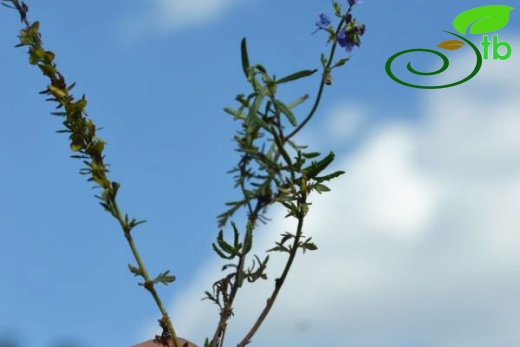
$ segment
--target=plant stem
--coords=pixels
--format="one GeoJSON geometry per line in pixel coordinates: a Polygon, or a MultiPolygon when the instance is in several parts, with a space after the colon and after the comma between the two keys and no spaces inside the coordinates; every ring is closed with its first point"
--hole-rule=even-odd
{"type": "MultiPolygon", "coordinates": [[[[313,107],[309,113],[299,126],[298,126],[289,134],[284,139],[289,139],[291,138],[302,129],[313,116],[319,105],[323,91],[325,83],[325,77],[330,71],[330,67],[332,63],[337,45],[337,39],[334,40],[332,47],[327,63],[326,67],[324,69],[323,76],[319,88],[313,107]]],[[[346,19],[343,17],[337,27],[336,32],[336,37],[337,37],[346,19]]],[[[350,11],[350,7],[347,13],[347,15],[350,11]]]]}
{"type": "Polygon", "coordinates": [[[162,317],[166,317],[166,322],[173,341],[174,343],[174,347],[180,347],[177,344],[177,336],[174,328],[166,310],[155,288],[154,282],[150,277],[147,270],[135,245],[133,238],[129,229],[123,218],[119,208],[116,199],[111,200],[116,216],[117,220],[119,221],[120,225],[124,232],[125,237],[141,272],[142,276],[145,281],[144,286],[151,294],[155,301],[157,306],[162,314],[162,317]]]}
{"type": "MultiPolygon", "coordinates": [[[[114,195],[110,197],[110,202],[112,206],[112,215],[118,220],[123,231],[137,263],[141,274],[145,281],[143,285],[152,295],[158,307],[167,326],[173,341],[174,347],[178,347],[177,338],[173,325],[161,300],[154,287],[154,282],[150,277],[138,252],[131,234],[131,228],[136,225],[131,226],[123,218],[114,195]]],[[[50,70],[42,70],[46,76],[50,78],[53,87],[59,79],[63,85],[60,91],[64,96],[59,99],[48,99],[56,101],[67,110],[67,106],[71,104],[73,97],[69,95],[69,91],[72,87],[67,88],[63,77],[54,64],[46,62],[46,64],[38,65],[41,69],[42,65],[50,70]]],[[[113,189],[105,174],[107,170],[103,161],[104,156],[101,155],[102,148],[98,153],[88,152],[93,161],[90,170],[93,176],[90,180],[94,180],[103,187],[105,191],[113,189]],[[94,163],[98,169],[94,175],[94,163]]],[[[1,3],[8,7],[16,9],[19,13],[22,21],[28,29],[32,26],[27,17],[28,7],[23,1],[15,0],[2,0],[1,3]],[[9,2],[15,7],[12,7],[4,4],[9,2]]],[[[37,33],[31,46],[47,53],[43,48],[41,44],[40,34],[37,33]]],[[[84,115],[72,117],[70,122],[81,120],[84,121],[84,115]]],[[[83,129],[85,124],[77,127],[83,129]]],[[[90,125],[95,129],[94,123],[90,125]]],[[[82,154],[86,154],[83,149],[82,154]]],[[[106,203],[103,207],[107,208],[106,203]]],[[[54,59],[52,52],[52,59],[54,59]]]]}
{"type": "MultiPolygon", "coordinates": [[[[293,243],[288,259],[281,276],[275,280],[275,289],[267,301],[266,305],[253,326],[238,345],[238,347],[246,346],[257,331],[269,313],[286,279],[295,258],[298,249],[298,245],[303,232],[304,213],[301,213],[298,217],[298,222],[296,234],[293,243]]],[[[306,202],[306,194],[304,193],[302,198],[299,202],[300,212],[302,207],[306,202]]]]}

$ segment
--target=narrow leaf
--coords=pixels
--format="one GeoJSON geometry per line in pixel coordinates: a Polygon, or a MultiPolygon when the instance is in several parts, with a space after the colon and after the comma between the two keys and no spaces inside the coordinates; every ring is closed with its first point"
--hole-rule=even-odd
{"type": "Polygon", "coordinates": [[[291,124],[292,126],[296,127],[297,125],[297,121],[294,115],[290,109],[284,104],[278,100],[275,99],[274,102],[276,106],[287,118],[291,124]]]}
{"type": "Polygon", "coordinates": [[[141,270],[141,269],[138,268],[130,264],[128,264],[128,267],[131,272],[136,276],[143,276],[143,274],[141,270]]]}
{"type": "Polygon", "coordinates": [[[242,251],[243,256],[244,255],[248,253],[251,249],[253,244],[253,226],[250,220],[248,220],[246,227],[246,234],[244,244],[242,251]]]}
{"type": "Polygon", "coordinates": [[[319,177],[314,177],[314,180],[319,183],[330,180],[334,178],[338,177],[343,174],[345,174],[345,172],[343,171],[337,171],[331,174],[319,177]]]}
{"type": "Polygon", "coordinates": [[[315,177],[327,167],[333,161],[335,156],[333,152],[330,152],[327,156],[318,162],[313,161],[311,165],[303,169],[302,172],[307,178],[313,178],[315,177]]]}
{"type": "Polygon", "coordinates": [[[249,79],[249,73],[248,73],[250,66],[249,59],[248,55],[247,48],[246,38],[244,37],[241,42],[241,53],[242,65],[244,73],[247,79],[248,77],[249,79]]]}
{"type": "Polygon", "coordinates": [[[220,248],[225,252],[229,254],[233,254],[234,252],[234,251],[233,247],[224,240],[222,230],[218,233],[217,242],[220,248]]]}
{"type": "Polygon", "coordinates": [[[292,109],[304,102],[304,101],[308,99],[309,95],[307,94],[305,94],[305,95],[301,97],[286,106],[290,109],[292,109]]]}
{"type": "Polygon", "coordinates": [[[280,79],[281,80],[276,81],[277,84],[280,84],[288,82],[302,78],[310,76],[316,72],[318,70],[316,69],[312,70],[303,70],[292,74],[280,79]]]}

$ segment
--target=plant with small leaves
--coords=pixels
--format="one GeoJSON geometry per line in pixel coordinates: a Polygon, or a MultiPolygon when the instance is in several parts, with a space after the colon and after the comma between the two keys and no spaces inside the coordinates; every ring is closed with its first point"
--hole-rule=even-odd
{"type": "MultiPolygon", "coordinates": [[[[223,110],[241,123],[241,129],[234,138],[240,158],[237,164],[229,173],[234,174],[236,188],[240,188],[242,199],[226,203],[230,208],[218,216],[218,227],[224,228],[237,211],[245,209],[247,220],[243,233],[232,220],[233,241],[226,240],[223,228],[219,231],[213,249],[220,258],[230,262],[223,265],[222,271],[231,270],[213,284],[212,291],[205,291],[205,298],[216,304],[220,310],[220,318],[212,338],[205,338],[204,347],[223,347],[225,334],[238,291],[246,282],[253,283],[260,279],[267,280],[268,254],[263,260],[255,254],[250,257],[254,239],[254,232],[260,222],[266,224],[269,220],[266,215],[270,206],[279,204],[287,210],[287,216],[296,219],[294,231],[283,232],[279,241],[265,252],[287,253],[287,260],[281,274],[274,279],[275,286],[257,320],[239,343],[237,347],[243,347],[249,343],[270,311],[287,277],[299,248],[302,252],[318,250],[316,244],[302,232],[304,220],[310,209],[309,195],[314,191],[320,194],[331,190],[323,183],[338,177],[345,172],[339,171],[323,174],[334,160],[334,153],[323,156],[318,152],[307,151],[307,146],[297,144],[293,139],[316,113],[325,85],[333,84],[331,74],[333,70],[346,64],[350,56],[340,58],[333,64],[337,44],[350,54],[354,46],[360,46],[360,38],[365,32],[365,26],[352,18],[351,10],[361,0],[348,0],[349,6],[345,14],[339,2],[333,1],[334,14],[341,19],[335,30],[331,25],[332,21],[326,14],[320,14],[315,26],[328,33],[328,43],[332,43],[328,57],[321,54],[322,76],[311,111],[300,120],[294,110],[309,98],[308,93],[288,103],[277,98],[278,86],[314,75],[318,69],[302,70],[278,79],[261,64],[251,65],[245,37],[241,43],[242,70],[252,90],[248,95],[238,94],[235,98],[239,105],[237,109],[227,107],[223,110]],[[245,267],[250,258],[252,266],[245,267]]],[[[106,142],[97,136],[98,129],[86,113],[87,100],[84,94],[78,101],[71,92],[76,83],[68,84],[54,62],[56,54],[43,48],[38,22],[31,23],[27,18],[28,4],[18,0],[0,0],[4,6],[17,10],[25,27],[20,31],[18,47],[28,46],[29,63],[37,66],[50,81],[45,90],[39,93],[50,97],[46,100],[56,103],[58,111],[51,114],[64,118],[65,129],[56,132],[69,134],[70,148],[75,154],[70,157],[82,159],[86,167],[80,169],[80,174],[88,176],[88,181],[95,183],[101,194],[95,195],[101,206],[117,220],[137,262],[137,266],[128,264],[129,271],[145,281],[138,283],[151,293],[161,313],[159,323],[163,334],[155,336],[155,341],[167,347],[171,339],[175,347],[179,347],[176,334],[171,321],[155,289],[155,285],[172,283],[176,278],[168,270],[151,279],[133,241],[132,230],[138,225],[144,223],[121,213],[117,201],[120,184],[107,178],[108,169],[103,152],[106,142]]]]}
{"type": "Polygon", "coordinates": [[[213,249],[222,259],[235,261],[223,266],[222,271],[231,270],[213,284],[213,292],[205,291],[206,297],[220,308],[220,320],[212,337],[205,340],[205,347],[222,347],[229,319],[233,314],[233,303],[246,278],[252,283],[259,279],[267,279],[266,271],[269,255],[263,261],[255,254],[252,268],[244,268],[253,244],[254,231],[259,221],[265,224],[270,220],[265,216],[270,205],[279,204],[286,208],[288,217],[296,219],[295,231],[282,233],[281,238],[268,252],[280,252],[288,254],[287,262],[281,274],[274,280],[275,286],[256,322],[237,345],[242,347],[248,344],[270,311],[293,263],[298,249],[304,252],[317,250],[315,243],[303,234],[303,223],[311,205],[307,198],[312,191],[320,193],[331,191],[324,183],[342,175],[344,171],[322,174],[334,160],[333,151],[323,157],[317,152],[306,152],[307,146],[299,145],[292,139],[314,115],[320,102],[324,86],[332,84],[331,71],[346,64],[350,57],[340,58],[332,65],[337,44],[344,47],[349,54],[354,46],[359,46],[361,37],[364,33],[364,26],[352,20],[351,9],[358,1],[349,1],[349,9],[342,15],[340,4],[333,2],[335,13],[341,20],[336,30],[331,29],[329,17],[321,13],[316,24],[319,30],[327,30],[332,45],[328,58],[321,54],[322,78],[312,109],[300,123],[293,110],[309,98],[308,93],[288,104],[276,97],[278,85],[314,75],[318,70],[303,70],[279,79],[269,74],[264,66],[259,64],[250,65],[246,39],[242,39],[241,48],[242,68],[245,76],[252,89],[249,95],[239,94],[235,98],[239,105],[237,109],[227,107],[223,110],[241,123],[241,128],[234,138],[240,157],[238,164],[228,172],[234,174],[235,188],[240,188],[242,199],[226,203],[229,208],[217,217],[220,229],[241,209],[245,209],[247,220],[242,243],[237,225],[232,221],[233,243],[225,242],[223,229],[219,231],[217,242],[213,244],[213,249]]]}
{"type": "Polygon", "coordinates": [[[159,274],[155,279],[151,279],[138,252],[131,234],[132,229],[145,221],[138,221],[133,217],[130,221],[127,214],[123,217],[116,199],[120,184],[114,181],[110,181],[107,176],[109,165],[104,162],[103,150],[106,142],[95,134],[99,130],[91,119],[87,118],[86,107],[88,102],[84,94],[77,102],[71,92],[76,84],[67,85],[64,77],[54,62],[55,56],[53,52],[44,49],[39,30],[40,25],[38,21],[31,23],[27,20],[28,5],[18,0],[2,0],[1,2],[4,6],[17,10],[26,28],[20,29],[19,42],[15,47],[28,47],[29,63],[37,66],[50,81],[45,90],[39,93],[50,97],[45,100],[57,103],[56,108],[64,110],[51,113],[53,115],[65,118],[63,124],[66,129],[56,131],[60,133],[69,133],[70,149],[77,154],[70,156],[79,159],[84,159],[85,168],[80,169],[80,174],[89,176],[88,181],[93,182],[103,191],[100,195],[95,195],[100,201],[101,206],[119,222],[137,263],[137,267],[129,265],[129,269],[134,275],[143,277],[144,282],[139,284],[147,289],[152,295],[161,313],[165,323],[174,341],[174,346],[178,347],[175,331],[166,311],[155,289],[155,284],[168,284],[174,281],[175,277],[168,275],[169,271],[159,274]]]}

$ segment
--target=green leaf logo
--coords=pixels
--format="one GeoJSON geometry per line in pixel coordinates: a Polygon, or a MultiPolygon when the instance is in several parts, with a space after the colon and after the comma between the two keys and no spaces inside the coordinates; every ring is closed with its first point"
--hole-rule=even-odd
{"type": "Polygon", "coordinates": [[[455,30],[463,35],[467,34],[466,31],[470,26],[470,34],[484,34],[498,30],[506,26],[509,20],[509,12],[515,8],[504,5],[489,5],[475,8],[462,12],[454,19],[453,24],[455,30]]]}

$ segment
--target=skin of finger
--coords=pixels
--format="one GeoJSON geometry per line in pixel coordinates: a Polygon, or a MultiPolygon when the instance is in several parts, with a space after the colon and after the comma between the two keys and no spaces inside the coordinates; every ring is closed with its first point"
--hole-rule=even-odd
{"type": "MultiPolygon", "coordinates": [[[[161,347],[163,346],[159,343],[155,342],[153,340],[149,340],[132,346],[130,347],[161,347]]],[[[191,342],[182,338],[178,338],[178,341],[182,342],[181,343],[178,347],[198,347],[198,346],[191,342]]],[[[169,341],[169,347],[173,347],[173,341],[169,341]]]]}

